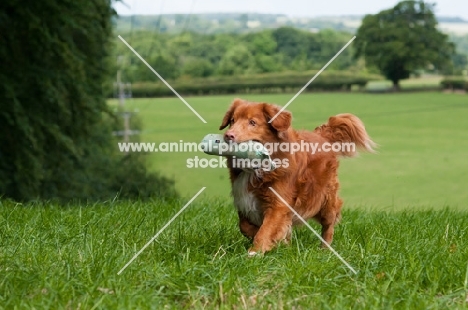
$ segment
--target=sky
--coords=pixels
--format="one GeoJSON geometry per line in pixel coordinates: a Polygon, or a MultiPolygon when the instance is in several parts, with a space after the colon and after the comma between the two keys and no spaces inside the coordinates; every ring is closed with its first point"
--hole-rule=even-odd
{"type": "MultiPolygon", "coordinates": [[[[305,17],[328,16],[353,15],[375,14],[380,11],[394,6],[399,1],[395,0],[277,0],[235,0],[231,1],[225,0],[122,0],[126,4],[116,3],[114,6],[118,14],[123,15],[141,14],[145,15],[166,14],[181,13],[179,14],[196,13],[227,13],[231,12],[252,13],[285,14],[291,17],[305,17]]],[[[468,21],[468,0],[433,0],[426,2],[436,3],[435,15],[442,16],[461,17],[468,21]]]]}

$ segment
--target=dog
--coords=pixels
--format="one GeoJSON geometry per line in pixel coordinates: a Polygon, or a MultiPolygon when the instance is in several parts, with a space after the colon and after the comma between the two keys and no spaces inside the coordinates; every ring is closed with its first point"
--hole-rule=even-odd
{"type": "Polygon", "coordinates": [[[244,168],[236,166],[234,157],[230,156],[227,161],[232,189],[233,200],[239,216],[239,227],[242,234],[254,242],[248,252],[249,257],[270,251],[280,242],[290,243],[292,226],[303,223],[299,219],[284,202],[293,208],[304,220],[315,219],[322,227],[321,235],[326,244],[322,242],[322,248],[332,243],[335,225],[341,218],[342,199],[338,196],[339,184],[338,176],[339,156],[351,157],[357,154],[358,149],[373,153],[376,145],[367,134],[363,122],[353,114],[340,114],[329,118],[328,122],[318,127],[313,131],[296,131],[291,126],[292,114],[272,104],[250,102],[240,99],[235,99],[226,113],[219,128],[221,131],[229,126],[223,136],[226,143],[240,143],[252,140],[264,144],[287,144],[299,143],[319,146],[315,152],[302,150],[295,152],[277,150],[270,155],[276,163],[288,163],[270,171],[261,169],[244,168]],[[355,149],[337,149],[341,145],[355,145],[355,149]],[[336,146],[330,151],[330,145],[336,146]],[[277,192],[278,197],[270,188],[277,192]]]}

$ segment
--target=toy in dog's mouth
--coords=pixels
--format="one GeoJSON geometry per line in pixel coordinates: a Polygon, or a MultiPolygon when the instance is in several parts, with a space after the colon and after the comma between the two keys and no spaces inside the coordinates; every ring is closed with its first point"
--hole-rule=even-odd
{"type": "Polygon", "coordinates": [[[242,164],[242,169],[262,169],[265,171],[270,171],[275,169],[276,165],[271,158],[269,153],[262,143],[252,140],[240,143],[229,142],[225,142],[222,134],[207,134],[202,140],[201,147],[206,154],[222,156],[232,156],[236,159],[242,159],[235,162],[236,163],[242,164]]]}

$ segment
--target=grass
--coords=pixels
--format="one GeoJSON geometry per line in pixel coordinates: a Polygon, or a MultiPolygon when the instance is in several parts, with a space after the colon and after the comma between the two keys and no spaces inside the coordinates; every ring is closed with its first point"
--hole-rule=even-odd
{"type": "MultiPolygon", "coordinates": [[[[20,204],[0,198],[0,309],[290,309],[468,309],[468,213],[466,209],[468,170],[466,133],[468,128],[466,95],[424,93],[419,94],[302,94],[291,106],[295,127],[312,129],[334,114],[348,112],[357,114],[366,124],[369,132],[380,145],[380,153],[342,161],[341,172],[342,196],[345,201],[342,223],[337,226],[333,246],[359,273],[355,276],[329,251],[319,249],[319,241],[306,227],[295,228],[291,245],[280,247],[262,257],[247,258],[246,252],[250,244],[238,231],[236,213],[228,196],[229,186],[226,169],[187,169],[185,163],[188,157],[205,156],[199,153],[152,153],[147,157],[153,168],[175,178],[178,190],[190,198],[204,185],[208,188],[120,275],[116,274],[189,200],[116,201],[59,206],[49,202],[20,204]]],[[[149,142],[198,141],[207,133],[216,132],[222,116],[232,98],[228,96],[186,98],[209,123],[203,124],[178,99],[168,98],[130,101],[126,107],[139,110],[145,127],[141,139],[149,142]]],[[[244,95],[251,100],[285,104],[293,95],[244,95]]]]}
{"type": "MultiPolygon", "coordinates": [[[[463,95],[436,93],[386,94],[374,95],[368,94],[323,93],[319,94],[302,94],[288,108],[294,114],[293,127],[300,129],[313,129],[327,120],[329,116],[346,112],[354,113],[364,121],[370,134],[380,146],[378,155],[364,154],[356,159],[345,159],[341,161],[340,176],[342,187],[341,193],[347,206],[358,207],[374,206],[389,210],[424,207],[441,207],[464,208],[468,199],[468,175],[468,163],[466,159],[468,123],[466,119],[468,112],[467,97],[463,95]]],[[[234,96],[213,96],[209,97],[190,97],[186,99],[206,120],[208,124],[204,124],[177,98],[141,99],[128,101],[127,108],[138,110],[144,126],[141,140],[147,142],[176,142],[181,141],[198,142],[208,133],[217,133],[220,122],[234,96]]],[[[217,168],[207,169],[186,168],[186,158],[200,157],[214,158],[199,152],[187,153],[148,153],[148,160],[154,169],[175,179],[177,188],[183,195],[192,196],[205,185],[210,196],[229,197],[230,187],[226,169],[217,168]]],[[[292,98],[293,94],[251,95],[239,96],[254,101],[262,101],[283,105],[292,98]]]]}
{"type": "Polygon", "coordinates": [[[184,205],[186,201],[116,202],[60,207],[50,203],[22,205],[3,200],[0,206],[0,309],[147,309],[352,309],[394,309],[468,309],[468,213],[446,209],[439,210],[388,212],[376,210],[345,210],[342,223],[336,229],[334,247],[359,273],[355,276],[329,251],[318,249],[318,239],[304,227],[295,229],[291,246],[280,247],[264,256],[251,259],[247,258],[246,252],[249,242],[238,232],[235,213],[229,201],[213,199],[204,193],[177,219],[119,276],[118,272],[143,245],[184,205]]]}

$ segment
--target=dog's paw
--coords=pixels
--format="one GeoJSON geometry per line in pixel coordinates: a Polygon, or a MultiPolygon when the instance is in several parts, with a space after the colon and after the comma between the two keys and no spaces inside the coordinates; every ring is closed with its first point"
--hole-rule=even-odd
{"type": "Polygon", "coordinates": [[[247,254],[248,254],[249,259],[250,258],[257,257],[263,257],[264,255],[265,254],[261,251],[256,251],[252,249],[249,249],[247,254]]]}
{"type": "Polygon", "coordinates": [[[248,253],[248,257],[253,257],[261,254],[257,252],[252,250],[249,250],[248,253]]]}

